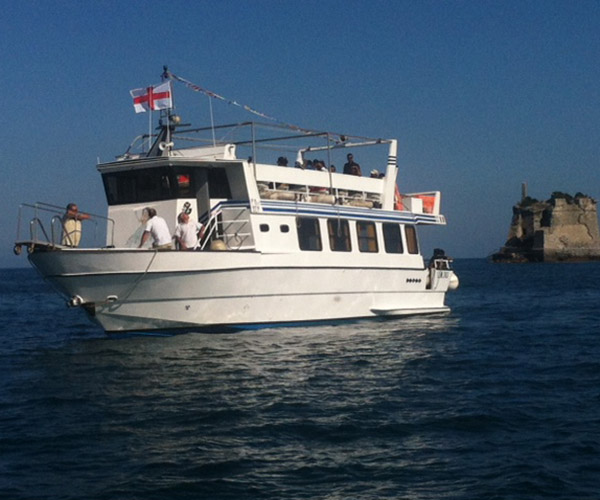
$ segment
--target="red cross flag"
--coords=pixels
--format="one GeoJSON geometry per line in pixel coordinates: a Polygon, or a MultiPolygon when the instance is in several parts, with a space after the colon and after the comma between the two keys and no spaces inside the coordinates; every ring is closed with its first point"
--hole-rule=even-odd
{"type": "Polygon", "coordinates": [[[171,82],[169,81],[164,83],[143,89],[136,89],[129,91],[133,99],[134,108],[136,113],[145,112],[149,110],[158,110],[172,108],[172,101],[171,82]]]}

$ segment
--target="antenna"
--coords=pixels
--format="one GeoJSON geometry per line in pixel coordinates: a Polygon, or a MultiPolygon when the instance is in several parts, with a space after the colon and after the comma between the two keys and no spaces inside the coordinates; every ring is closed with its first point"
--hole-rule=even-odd
{"type": "MultiPolygon", "coordinates": [[[[161,119],[165,118],[166,120],[167,127],[166,144],[172,145],[170,124],[171,122],[171,111],[174,107],[174,99],[172,85],[170,85],[171,101],[173,107],[165,109],[161,113],[161,119]]],[[[166,81],[171,80],[169,71],[167,65],[163,65],[163,71],[161,77],[162,82],[166,81]]],[[[162,126],[162,119],[161,124],[162,126]]]]}

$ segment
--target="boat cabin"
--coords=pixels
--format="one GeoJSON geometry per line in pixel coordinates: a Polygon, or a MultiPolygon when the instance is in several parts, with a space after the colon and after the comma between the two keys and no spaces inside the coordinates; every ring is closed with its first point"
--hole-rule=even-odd
{"type": "MultiPolygon", "coordinates": [[[[265,139],[257,135],[258,126],[254,122],[220,127],[220,131],[227,130],[225,137],[231,139],[232,132],[250,131],[251,138],[226,141],[193,138],[189,136],[210,129],[192,129],[179,132],[173,127],[164,127],[147,153],[131,154],[131,148],[115,161],[97,165],[102,177],[109,209],[108,218],[114,221],[114,234],[107,235],[107,245],[119,248],[137,247],[144,229],[143,208],[151,206],[166,220],[170,230],[174,232],[178,214],[185,212],[208,228],[201,244],[202,249],[285,251],[306,247],[319,247],[315,242],[318,225],[311,229],[309,219],[321,217],[328,221],[340,220],[338,231],[349,235],[346,219],[365,219],[353,230],[358,234],[374,232],[366,223],[385,216],[393,223],[445,223],[439,212],[440,194],[436,192],[401,196],[396,189],[396,140],[340,137],[318,132],[289,133],[265,139]],[[341,158],[350,150],[381,145],[388,147],[387,163],[384,169],[369,177],[346,174],[325,165],[332,165],[332,153],[342,151],[341,158]],[[293,167],[284,155],[271,163],[259,162],[258,151],[264,156],[291,153],[296,159],[293,167]],[[315,169],[307,158],[313,155],[327,156],[315,169]],[[179,144],[192,142],[192,147],[174,148],[175,140],[179,144]],[[306,234],[306,241],[295,240],[291,245],[290,232],[301,239],[306,234]],[[291,146],[292,141],[304,140],[305,146],[291,146]],[[389,212],[395,210],[397,220],[390,219],[389,212]],[[238,158],[238,151],[244,151],[243,159],[238,158]]],[[[418,254],[414,226],[405,236],[403,246],[418,254]]],[[[349,247],[342,236],[333,237],[333,246],[349,247]]],[[[388,234],[391,229],[380,229],[388,234]]]]}

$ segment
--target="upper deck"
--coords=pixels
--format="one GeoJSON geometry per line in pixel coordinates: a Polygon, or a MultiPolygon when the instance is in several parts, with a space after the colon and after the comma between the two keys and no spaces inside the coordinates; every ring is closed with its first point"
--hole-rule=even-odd
{"type": "MultiPolygon", "coordinates": [[[[173,235],[178,214],[185,211],[192,220],[201,221],[210,228],[203,242],[203,248],[217,238],[225,242],[228,249],[256,249],[262,251],[293,251],[299,242],[288,238],[275,238],[272,233],[261,235],[262,230],[277,218],[277,227],[292,227],[309,218],[326,221],[346,219],[354,224],[364,220],[377,225],[390,224],[413,226],[417,224],[446,224],[440,212],[440,192],[401,194],[397,187],[396,140],[344,136],[322,132],[292,130],[250,123],[202,129],[184,129],[163,126],[159,134],[151,137],[141,136],[138,141],[146,151],[136,151],[131,147],[114,161],[97,165],[102,176],[108,205],[106,236],[106,247],[137,248],[144,230],[143,208],[152,206],[166,221],[173,235]],[[343,172],[348,153],[361,160],[362,175],[343,172]],[[265,129],[272,134],[264,135],[265,129]]],[[[38,234],[45,226],[54,232],[44,237],[54,245],[61,243],[60,218],[60,211],[50,210],[53,222],[43,225],[38,216],[40,209],[36,204],[30,230],[32,241],[38,242],[38,234]]]]}
{"type": "Polygon", "coordinates": [[[192,129],[177,125],[163,126],[155,137],[141,136],[115,161],[97,165],[103,177],[108,204],[112,206],[139,203],[152,203],[172,199],[196,199],[199,217],[205,214],[217,203],[226,200],[248,201],[253,211],[261,212],[264,200],[277,200],[300,203],[305,202],[368,208],[376,210],[398,210],[429,214],[425,222],[442,224],[446,222],[440,214],[440,193],[435,192],[400,195],[396,183],[398,169],[396,156],[397,140],[350,136],[316,131],[293,129],[287,127],[246,122],[232,125],[192,129]],[[343,174],[348,153],[361,162],[362,175],[343,174]],[[146,151],[135,152],[133,148],[145,145],[146,151]]]}

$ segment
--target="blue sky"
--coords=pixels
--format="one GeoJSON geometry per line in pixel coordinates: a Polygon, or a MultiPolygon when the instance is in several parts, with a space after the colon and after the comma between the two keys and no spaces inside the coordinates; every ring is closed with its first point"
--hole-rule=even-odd
{"type": "MultiPolygon", "coordinates": [[[[74,200],[82,209],[103,214],[107,210],[96,164],[122,153],[134,136],[148,131],[147,115],[135,115],[128,90],[159,82],[163,64],[184,78],[285,121],[306,127],[356,135],[399,139],[400,188],[405,192],[439,189],[448,225],[421,230],[425,252],[438,245],[455,257],[484,257],[505,242],[512,206],[519,199],[521,182],[527,181],[530,195],[545,199],[555,190],[600,197],[600,5],[599,1],[274,1],[25,1],[1,3],[0,32],[3,125],[1,165],[4,177],[0,199],[0,267],[26,266],[25,258],[11,255],[19,203],[41,201],[62,205],[74,200]]],[[[207,99],[175,83],[178,112],[197,127],[208,124],[207,99]]],[[[213,101],[216,121],[249,120],[251,116],[213,101]]]]}

